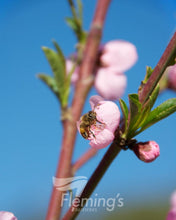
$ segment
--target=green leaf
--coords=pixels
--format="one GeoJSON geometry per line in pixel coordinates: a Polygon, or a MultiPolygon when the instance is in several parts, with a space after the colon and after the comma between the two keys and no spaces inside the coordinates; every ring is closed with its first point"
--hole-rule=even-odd
{"type": "Polygon", "coordinates": [[[140,93],[144,86],[147,82],[153,71],[153,69],[151,67],[147,66],[146,69],[146,74],[144,80],[142,81],[140,86],[138,90],[138,94],[140,95],[140,93]]]}
{"type": "Polygon", "coordinates": [[[70,17],[66,17],[65,19],[67,23],[73,30],[76,34],[79,32],[79,28],[75,19],[70,17]]]}
{"type": "Polygon", "coordinates": [[[55,47],[59,57],[60,62],[63,64],[63,72],[66,76],[66,63],[65,58],[62,52],[62,51],[59,46],[55,40],[53,40],[53,43],[55,47]]]}
{"type": "Polygon", "coordinates": [[[42,47],[42,48],[49,63],[51,67],[54,74],[54,78],[56,79],[58,86],[59,90],[63,87],[65,78],[65,74],[66,75],[64,71],[65,71],[65,67],[62,59],[55,51],[51,49],[46,47],[42,47]]]}
{"type": "Polygon", "coordinates": [[[160,87],[158,83],[150,96],[149,95],[150,109],[151,109],[155,103],[156,100],[158,96],[160,89],[160,87]]]}
{"type": "Polygon", "coordinates": [[[141,112],[141,108],[142,106],[140,102],[139,103],[139,99],[138,94],[131,94],[129,95],[130,111],[130,119],[128,129],[128,133],[132,133],[131,132],[133,133],[133,128],[141,112]]]}
{"type": "Polygon", "coordinates": [[[127,129],[128,119],[128,108],[125,102],[121,99],[119,99],[119,101],[123,115],[125,124],[125,133],[127,129]]]}
{"type": "Polygon", "coordinates": [[[173,99],[170,99],[166,101],[160,105],[151,112],[150,113],[147,119],[143,125],[142,126],[141,131],[142,131],[159,121],[167,117],[171,114],[175,112],[176,110],[176,98],[171,98],[173,99]]]}
{"type": "Polygon", "coordinates": [[[54,78],[48,75],[44,74],[39,74],[37,75],[38,77],[39,78],[53,91],[56,95],[58,95],[58,89],[57,84],[54,78]]]}
{"type": "Polygon", "coordinates": [[[43,50],[50,65],[53,72],[55,81],[57,85],[58,91],[58,96],[61,103],[61,106],[66,105],[63,103],[66,103],[65,96],[65,83],[66,79],[65,64],[65,59],[62,52],[56,42],[54,42],[54,44],[57,50],[57,52],[51,49],[46,47],[42,47],[43,50]]]}
{"type": "Polygon", "coordinates": [[[130,116],[131,120],[133,118],[140,113],[141,107],[142,106],[140,102],[139,103],[139,99],[138,94],[131,94],[127,97],[129,97],[130,111],[130,116]]]}
{"type": "Polygon", "coordinates": [[[81,0],[77,0],[78,12],[78,14],[82,25],[83,13],[83,8],[82,1],[81,0]]]}
{"type": "Polygon", "coordinates": [[[145,78],[143,82],[146,83],[153,72],[153,69],[149,66],[147,66],[146,69],[146,73],[145,78]]]}

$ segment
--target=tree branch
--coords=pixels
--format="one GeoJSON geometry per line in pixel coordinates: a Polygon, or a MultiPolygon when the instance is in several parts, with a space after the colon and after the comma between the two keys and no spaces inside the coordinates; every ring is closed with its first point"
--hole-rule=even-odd
{"type": "MultiPolygon", "coordinates": [[[[99,47],[100,40],[101,38],[104,21],[107,11],[109,5],[112,0],[98,0],[94,18],[93,21],[90,32],[89,32],[86,45],[82,64],[80,68],[80,79],[76,85],[75,92],[70,113],[71,119],[67,119],[63,121],[63,126],[64,132],[59,161],[56,173],[56,178],[66,178],[72,176],[71,171],[71,164],[74,145],[76,137],[77,130],[76,126],[76,122],[79,118],[83,108],[85,100],[90,89],[93,83],[93,73],[99,47]]],[[[53,186],[53,189],[48,209],[46,220],[58,220],[60,215],[61,209],[61,204],[62,192],[58,190],[56,186],[53,186]]]]}

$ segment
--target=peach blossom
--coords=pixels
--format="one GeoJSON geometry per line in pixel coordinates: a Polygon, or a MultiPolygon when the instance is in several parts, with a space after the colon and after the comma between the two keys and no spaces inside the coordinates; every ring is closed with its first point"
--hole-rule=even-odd
{"type": "MultiPolygon", "coordinates": [[[[105,147],[109,145],[114,139],[114,133],[118,126],[119,126],[120,120],[120,112],[118,107],[114,102],[110,101],[105,101],[99,96],[92,96],[90,99],[90,104],[93,111],[96,112],[96,118],[98,122],[90,127],[91,131],[90,136],[89,134],[88,140],[90,140],[90,144],[92,148],[100,149],[105,147]]],[[[78,131],[80,129],[80,125],[81,121],[78,121],[77,123],[78,131]]]]}

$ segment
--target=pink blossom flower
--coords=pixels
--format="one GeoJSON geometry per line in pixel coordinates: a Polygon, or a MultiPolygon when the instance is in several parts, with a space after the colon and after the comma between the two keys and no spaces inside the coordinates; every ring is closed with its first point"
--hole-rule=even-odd
{"type": "Polygon", "coordinates": [[[175,190],[171,196],[171,199],[170,204],[171,202],[171,207],[166,219],[167,220],[176,220],[176,192],[175,190]]]}
{"type": "Polygon", "coordinates": [[[111,67],[111,68],[115,69],[116,72],[122,72],[127,70],[133,66],[136,62],[138,58],[136,48],[132,43],[122,40],[113,40],[115,41],[111,41],[105,44],[102,50],[102,54],[100,58],[100,62],[101,62],[103,66],[111,67]]]}
{"type": "MultiPolygon", "coordinates": [[[[119,125],[120,119],[120,112],[117,105],[113,102],[109,101],[104,101],[104,99],[99,96],[92,96],[90,99],[90,103],[92,110],[96,114],[96,118],[95,123],[93,123],[90,127],[89,135],[87,139],[90,140],[90,144],[92,148],[100,149],[105,147],[109,145],[113,140],[115,136],[114,135],[115,130],[116,130],[119,125]]],[[[80,133],[80,126],[82,122],[82,118],[79,118],[81,119],[77,122],[77,126],[80,133]]]]}
{"type": "Polygon", "coordinates": [[[168,86],[171,90],[172,89],[176,91],[176,64],[172,66],[170,66],[167,68],[168,74],[168,86]]]}
{"type": "Polygon", "coordinates": [[[0,211],[0,220],[17,220],[17,219],[14,215],[13,213],[4,211],[0,211]]]}
{"type": "Polygon", "coordinates": [[[134,45],[129,42],[120,40],[115,40],[117,41],[111,41],[105,44],[102,48],[102,54],[100,57],[100,66],[104,67],[103,68],[99,68],[97,71],[95,79],[95,87],[100,95],[104,98],[108,99],[113,100],[119,99],[123,94],[125,90],[127,82],[126,77],[123,73],[125,71],[132,67],[134,65],[138,58],[136,49],[134,45]]]}
{"type": "Polygon", "coordinates": [[[123,94],[125,90],[127,82],[127,80],[126,76],[122,73],[116,73],[113,69],[109,68],[100,68],[97,73],[95,80],[95,87],[100,95],[106,99],[115,100],[119,99],[123,94]]]}
{"type": "Polygon", "coordinates": [[[149,163],[147,162],[151,162],[153,161],[160,155],[160,151],[159,146],[155,141],[150,141],[146,142],[140,142],[136,144],[133,148],[134,153],[136,154],[139,159],[143,161],[149,163]]]}
{"type": "MultiPolygon", "coordinates": [[[[76,66],[74,72],[72,74],[71,79],[71,83],[74,84],[78,81],[79,75],[78,74],[79,68],[80,67],[76,66]]],[[[66,59],[66,71],[68,75],[70,72],[70,70],[71,72],[74,65],[74,62],[69,59],[66,59]]]]}

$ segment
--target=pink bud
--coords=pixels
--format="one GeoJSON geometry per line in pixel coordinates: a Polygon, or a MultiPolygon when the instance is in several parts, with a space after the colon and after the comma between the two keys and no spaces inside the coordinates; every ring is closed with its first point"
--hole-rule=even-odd
{"type": "MultiPolygon", "coordinates": [[[[71,79],[71,83],[74,84],[77,82],[79,77],[78,73],[79,69],[78,67],[75,67],[75,69],[73,73],[72,74],[71,79]]],[[[71,72],[74,65],[74,62],[69,59],[66,59],[66,71],[68,75],[70,72],[70,70],[71,72]]]]}
{"type": "Polygon", "coordinates": [[[176,209],[176,190],[172,193],[170,201],[171,205],[171,207],[176,209]]]}
{"type": "Polygon", "coordinates": [[[109,67],[113,68],[116,72],[123,72],[127,70],[133,66],[136,62],[138,58],[136,47],[131,43],[126,41],[120,40],[113,40],[115,41],[111,41],[105,44],[102,50],[102,54],[100,58],[100,61],[103,66],[109,67]]]}
{"type": "Polygon", "coordinates": [[[168,86],[171,90],[172,89],[176,91],[176,64],[172,66],[170,66],[167,68],[168,74],[168,86]]]}
{"type": "MultiPolygon", "coordinates": [[[[92,111],[96,113],[96,118],[95,123],[91,124],[90,127],[89,135],[86,139],[90,140],[90,144],[92,148],[100,149],[105,147],[109,145],[113,140],[115,136],[114,135],[115,130],[116,130],[119,125],[120,121],[120,112],[117,105],[113,102],[109,101],[105,101],[99,96],[93,96],[90,98],[90,102],[92,110],[92,111]]],[[[80,126],[83,121],[81,116],[81,119],[77,122],[77,126],[80,133],[80,126]]]]}
{"type": "Polygon", "coordinates": [[[171,207],[166,220],[176,220],[176,192],[175,190],[171,196],[171,199],[170,204],[171,202],[171,207]]]}
{"type": "Polygon", "coordinates": [[[0,211],[0,220],[17,220],[17,219],[14,215],[13,213],[4,211],[0,211]]]}
{"type": "Polygon", "coordinates": [[[159,146],[155,141],[150,141],[146,142],[140,142],[136,144],[133,148],[134,153],[136,154],[139,159],[143,161],[149,163],[147,162],[151,162],[153,161],[160,155],[160,151],[159,146]]]}
{"type": "Polygon", "coordinates": [[[176,220],[176,209],[171,209],[168,214],[166,220],[176,220]]]}
{"type": "Polygon", "coordinates": [[[122,73],[116,73],[113,69],[109,68],[100,68],[99,70],[98,68],[97,74],[95,78],[95,87],[100,95],[104,98],[107,99],[112,100],[116,100],[120,98],[124,93],[126,87],[127,81],[126,76],[122,73]]]}

